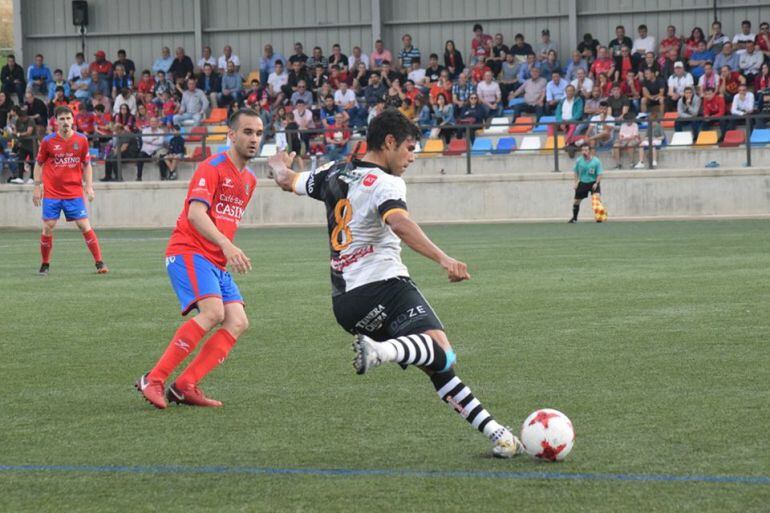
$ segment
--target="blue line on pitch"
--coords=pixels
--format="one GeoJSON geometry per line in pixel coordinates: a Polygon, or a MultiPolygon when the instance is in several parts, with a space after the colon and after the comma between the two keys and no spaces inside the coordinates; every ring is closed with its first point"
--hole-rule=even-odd
{"type": "Polygon", "coordinates": [[[641,474],[611,473],[606,474],[592,473],[485,471],[441,471],[397,469],[334,469],[204,466],[200,467],[178,466],[105,466],[73,465],[0,465],[0,472],[56,472],[154,474],[241,474],[266,475],[350,476],[354,477],[365,476],[398,477],[507,479],[524,480],[624,481],[629,482],[668,482],[723,483],[759,485],[770,485],[770,477],[766,476],[641,474]]]}

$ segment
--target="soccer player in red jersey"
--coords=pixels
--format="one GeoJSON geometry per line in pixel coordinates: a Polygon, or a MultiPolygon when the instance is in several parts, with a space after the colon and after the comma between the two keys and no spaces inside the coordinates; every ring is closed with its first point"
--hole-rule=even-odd
{"type": "Polygon", "coordinates": [[[91,202],[94,198],[92,166],[90,160],[88,139],[82,134],[74,131],[74,118],[72,110],[66,106],[58,106],[54,112],[57,127],[57,131],[45,137],[41,143],[34,168],[34,180],[33,203],[36,207],[43,205],[43,227],[40,242],[42,261],[39,273],[42,277],[48,275],[53,244],[53,232],[63,209],[67,222],[74,221],[81,231],[87,246],[94,258],[97,273],[104,274],[109,271],[103,261],[98,239],[88,220],[88,212],[85,204],[83,183],[85,179],[85,193],[91,202]]]}
{"type": "Polygon", "coordinates": [[[249,109],[241,109],[230,117],[228,137],[232,145],[227,151],[210,157],[200,164],[191,179],[183,209],[166,249],[166,268],[184,315],[197,308],[198,314],[181,325],[172,338],[166,350],[153,368],[134,384],[148,402],[161,410],[167,407],[167,401],[196,406],[219,407],[221,402],[205,396],[197,386],[201,379],[224,361],[238,338],[249,327],[241,294],[226,267],[243,274],[251,269],[250,259],[232,243],[240,221],[257,185],[256,175],[247,166],[248,160],[256,156],[263,132],[263,124],[257,113],[249,109]],[[199,353],[164,393],[164,386],[170,374],[195,348],[205,335],[218,325],[222,325],[203,345],[199,353]]]}

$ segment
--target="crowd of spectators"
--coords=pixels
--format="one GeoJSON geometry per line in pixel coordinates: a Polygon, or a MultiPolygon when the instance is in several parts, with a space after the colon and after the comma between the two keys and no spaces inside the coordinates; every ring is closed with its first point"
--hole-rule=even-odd
{"type": "MultiPolygon", "coordinates": [[[[678,112],[677,130],[700,131],[710,121],[687,121],[692,117],[744,116],[760,111],[770,113],[770,27],[763,21],[756,35],[747,19],[732,38],[724,34],[720,22],[713,22],[708,36],[697,26],[684,38],[671,25],[659,42],[644,24],[637,27],[637,36],[633,41],[619,25],[614,38],[605,45],[586,33],[568,58],[561,57],[548,29],[541,30],[541,41],[533,46],[517,33],[508,47],[503,34],[487,35],[479,23],[473,27],[474,35],[467,56],[449,39],[440,53],[424,54],[405,33],[399,49],[391,51],[379,40],[369,54],[356,45],[348,56],[337,43],[328,52],[316,45],[308,56],[298,41],[288,58],[267,43],[257,68],[246,73],[232,47],[225,45],[219,58],[206,46],[196,62],[181,48],[164,48],[149,68],[139,70],[123,49],[112,62],[100,49],[90,63],[78,52],[66,73],[57,67],[52,73],[41,54],[25,70],[10,54],[0,73],[0,126],[4,127],[2,159],[12,167],[14,183],[23,181],[24,167],[15,164],[32,156],[33,139],[56,129],[52,112],[58,105],[69,105],[74,111],[78,130],[92,137],[101,157],[145,158],[157,161],[163,179],[175,177],[175,166],[185,153],[181,127],[202,122],[214,108],[250,108],[257,111],[278,145],[303,155],[322,154],[335,158],[350,152],[350,139],[384,108],[396,108],[422,127],[426,134],[446,140],[464,135],[457,125],[480,125],[506,112],[515,118],[524,114],[552,115],[560,125],[551,128],[564,131],[570,148],[581,144],[616,149],[616,155],[643,142],[635,123],[638,116],[661,117],[664,112],[678,112]],[[144,136],[127,142],[130,133],[140,133],[144,136]]],[[[737,124],[735,120],[716,120],[722,134],[737,124]]],[[[112,164],[102,179],[114,180],[112,164]]]]}

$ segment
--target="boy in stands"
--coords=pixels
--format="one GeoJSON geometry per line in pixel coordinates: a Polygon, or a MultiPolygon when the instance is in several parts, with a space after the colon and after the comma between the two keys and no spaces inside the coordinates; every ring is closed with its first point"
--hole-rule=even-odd
{"type": "Polygon", "coordinates": [[[39,274],[46,277],[49,273],[51,252],[53,248],[53,231],[63,210],[67,222],[75,222],[82,233],[87,246],[94,258],[97,273],[104,274],[109,271],[103,261],[98,239],[88,220],[88,213],[84,199],[84,191],[89,201],[93,201],[94,197],[92,168],[90,160],[88,139],[82,134],[74,131],[74,116],[70,107],[58,106],[54,112],[57,127],[57,131],[45,137],[41,143],[33,172],[34,178],[33,203],[36,207],[43,205],[43,227],[40,242],[42,261],[39,274]],[[85,192],[83,185],[85,179],[85,192]]]}
{"type": "Polygon", "coordinates": [[[225,268],[229,267],[240,274],[251,270],[251,260],[232,242],[243,214],[256,188],[257,178],[246,163],[257,155],[263,131],[262,122],[257,113],[248,108],[234,112],[230,119],[228,137],[232,145],[227,151],[210,157],[200,164],[191,178],[185,203],[166,249],[166,269],[180,303],[183,316],[197,308],[198,314],[180,326],[156,365],[136,382],[135,386],[145,399],[157,408],[165,409],[168,401],[195,406],[220,407],[222,402],[206,397],[198,387],[200,380],[225,360],[238,338],[248,328],[248,321],[239,289],[225,268]],[[222,326],[203,345],[197,356],[164,392],[165,383],[174,369],[190,355],[204,336],[218,325],[222,326]]]}

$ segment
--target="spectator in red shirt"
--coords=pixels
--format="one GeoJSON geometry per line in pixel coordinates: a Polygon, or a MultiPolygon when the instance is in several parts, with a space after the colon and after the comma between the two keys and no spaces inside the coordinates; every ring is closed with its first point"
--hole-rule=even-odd
{"type": "Polygon", "coordinates": [[[102,50],[97,50],[94,55],[96,58],[89,66],[89,71],[92,72],[96,71],[102,80],[106,80],[111,81],[113,66],[111,62],[106,60],[106,53],[102,50]]]}
{"type": "Polygon", "coordinates": [[[474,65],[471,71],[471,79],[474,84],[477,84],[483,80],[484,74],[488,71],[492,70],[485,64],[483,60],[478,60],[474,65]]]}
{"type": "Polygon", "coordinates": [[[148,93],[152,93],[155,86],[155,82],[152,77],[150,70],[143,70],[141,78],[137,85],[137,90],[142,96],[148,93]]]}
{"type": "Polygon", "coordinates": [[[764,54],[766,62],[770,61],[770,24],[767,22],[762,22],[759,26],[759,32],[756,36],[755,41],[757,46],[760,51],[764,54]]]}
{"type": "Polygon", "coordinates": [[[691,31],[691,35],[685,42],[683,55],[684,59],[689,60],[689,59],[693,53],[698,51],[699,42],[704,41],[705,44],[705,36],[703,31],[700,27],[696,27],[691,31]]]}
{"type": "Polygon", "coordinates": [[[492,36],[488,34],[484,34],[482,25],[477,23],[473,26],[473,31],[475,35],[471,43],[472,53],[472,63],[479,61],[483,61],[491,55],[492,42],[493,40],[492,36]]]}
{"type": "Polygon", "coordinates": [[[636,112],[640,112],[642,89],[641,81],[638,80],[633,70],[628,70],[625,79],[620,85],[621,93],[630,100],[636,112]]]}
{"type": "Polygon", "coordinates": [[[726,111],[726,104],[724,99],[721,95],[717,94],[713,87],[706,87],[702,104],[702,113],[704,118],[708,119],[703,122],[707,127],[718,122],[720,127],[720,133],[725,134],[727,127],[727,120],[713,121],[709,121],[708,118],[711,118],[724,116],[726,111]]]}
{"type": "Polygon", "coordinates": [[[732,103],[733,98],[738,92],[739,86],[746,83],[746,79],[737,71],[732,71],[726,64],[720,68],[719,83],[717,90],[717,94],[723,97],[726,103],[732,103]]]}
{"type": "Polygon", "coordinates": [[[667,28],[667,37],[660,41],[660,48],[659,53],[662,55],[666,55],[671,49],[676,50],[676,58],[678,58],[682,45],[682,38],[676,35],[676,27],[670,24],[667,28]]]}
{"type": "Polygon", "coordinates": [[[75,118],[76,125],[79,132],[90,135],[94,134],[95,129],[96,117],[93,111],[88,109],[85,104],[81,102],[80,108],[75,118]]]}
{"type": "Polygon", "coordinates": [[[614,75],[615,67],[613,59],[608,55],[607,48],[603,46],[599,46],[597,58],[591,66],[590,71],[591,78],[595,81],[600,73],[605,73],[609,76],[614,75]]]}
{"type": "Polygon", "coordinates": [[[351,137],[351,133],[347,125],[347,119],[341,112],[334,115],[334,124],[330,124],[325,133],[325,138],[327,157],[332,161],[339,160],[347,154],[348,150],[348,143],[351,137]]]}
{"type": "Polygon", "coordinates": [[[626,78],[628,72],[634,70],[634,67],[629,47],[623,46],[620,51],[620,56],[615,61],[615,71],[614,73],[615,81],[619,81],[626,78]]]}

